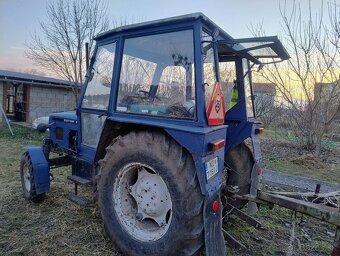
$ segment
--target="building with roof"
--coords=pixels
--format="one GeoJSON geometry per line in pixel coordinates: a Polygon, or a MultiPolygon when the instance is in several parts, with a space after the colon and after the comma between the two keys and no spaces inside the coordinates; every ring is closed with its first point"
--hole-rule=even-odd
{"type": "Polygon", "coordinates": [[[276,93],[276,85],[273,83],[253,83],[253,94],[256,96],[255,101],[255,107],[258,112],[259,110],[259,109],[264,107],[269,108],[274,106],[275,99],[276,93]]]}
{"type": "MultiPolygon", "coordinates": [[[[47,116],[51,113],[56,112],[73,110],[76,106],[76,102],[72,88],[71,83],[67,81],[53,78],[34,75],[4,70],[0,70],[0,105],[9,119],[14,121],[31,122],[38,117],[47,116]]],[[[0,113],[0,123],[4,121],[4,117],[2,113],[0,113]]]]}
{"type": "Polygon", "coordinates": [[[260,94],[262,93],[267,94],[271,94],[275,95],[276,93],[276,85],[273,83],[253,83],[253,90],[254,94],[260,94]]]}

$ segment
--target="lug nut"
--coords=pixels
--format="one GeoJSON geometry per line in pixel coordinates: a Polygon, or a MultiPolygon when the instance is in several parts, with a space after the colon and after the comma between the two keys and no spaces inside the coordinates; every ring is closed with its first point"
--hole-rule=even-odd
{"type": "Polygon", "coordinates": [[[144,218],[143,217],[141,213],[137,213],[136,215],[136,219],[139,221],[140,221],[144,218]]]}

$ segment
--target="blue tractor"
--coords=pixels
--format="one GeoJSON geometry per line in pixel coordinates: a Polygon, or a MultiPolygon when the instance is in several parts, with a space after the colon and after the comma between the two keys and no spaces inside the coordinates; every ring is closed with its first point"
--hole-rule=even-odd
{"type": "MultiPolygon", "coordinates": [[[[224,255],[226,250],[222,230],[222,212],[226,203],[221,201],[231,190],[240,195],[251,194],[256,195],[259,172],[260,153],[258,135],[262,130],[261,124],[255,119],[251,71],[254,66],[261,67],[265,64],[289,59],[289,56],[277,37],[234,39],[201,13],[187,15],[120,27],[98,35],[95,39],[96,45],[81,93],[76,112],[55,113],[50,115],[48,125],[38,127],[42,132],[49,128],[49,138],[44,140],[42,147],[28,147],[21,160],[21,179],[25,199],[32,201],[41,201],[50,190],[52,169],[71,164],[72,174],[67,178],[75,183],[75,192],[69,198],[81,204],[85,201],[77,192],[78,185],[93,186],[95,201],[98,205],[105,229],[113,242],[127,255],[193,255],[205,247],[206,255],[224,255]],[[250,148],[244,141],[251,138],[250,148]]],[[[228,200],[227,204],[241,209],[247,202],[241,199],[228,200]]]]}

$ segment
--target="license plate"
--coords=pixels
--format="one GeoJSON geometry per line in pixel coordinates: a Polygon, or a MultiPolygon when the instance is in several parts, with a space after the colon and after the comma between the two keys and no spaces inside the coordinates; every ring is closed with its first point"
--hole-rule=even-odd
{"type": "Polygon", "coordinates": [[[206,175],[208,181],[210,179],[218,173],[218,158],[216,157],[212,159],[205,163],[206,171],[206,175]]]}

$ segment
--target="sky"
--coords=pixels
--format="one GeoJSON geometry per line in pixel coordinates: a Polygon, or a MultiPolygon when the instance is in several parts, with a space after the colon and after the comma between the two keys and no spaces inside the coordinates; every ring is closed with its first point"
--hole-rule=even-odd
{"type": "MultiPolygon", "coordinates": [[[[107,0],[108,6],[107,12],[110,20],[118,20],[122,19],[130,21],[146,21],[164,18],[196,12],[202,12],[234,38],[251,37],[249,29],[252,25],[262,24],[267,35],[280,35],[281,27],[279,4],[283,5],[284,0],[172,0],[168,1],[156,0],[107,0]]],[[[0,69],[5,69],[17,71],[23,71],[31,69],[41,70],[25,57],[25,43],[29,42],[35,33],[39,36],[39,21],[47,22],[48,18],[45,13],[46,7],[48,0],[0,0],[0,69]]],[[[308,0],[296,0],[301,4],[302,10],[307,10],[308,6],[308,0]]],[[[320,0],[310,0],[313,7],[318,8],[322,1],[320,0]]],[[[288,5],[294,0],[287,0],[288,5]]]]}

